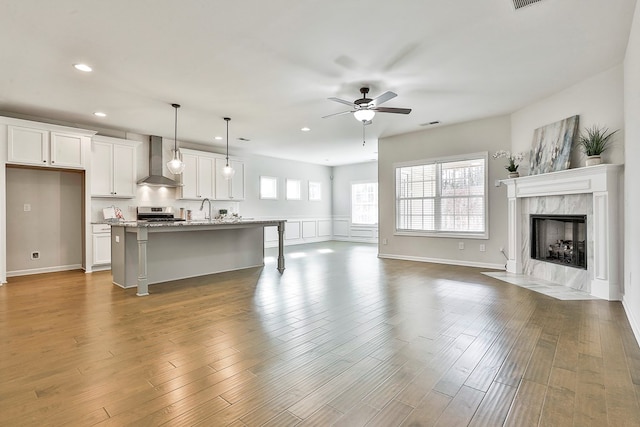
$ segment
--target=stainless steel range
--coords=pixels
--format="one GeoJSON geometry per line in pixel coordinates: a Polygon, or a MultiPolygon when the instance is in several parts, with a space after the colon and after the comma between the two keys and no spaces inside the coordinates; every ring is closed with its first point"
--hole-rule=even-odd
{"type": "Polygon", "coordinates": [[[154,222],[167,222],[184,221],[184,218],[175,217],[172,207],[137,207],[137,221],[154,222]]]}

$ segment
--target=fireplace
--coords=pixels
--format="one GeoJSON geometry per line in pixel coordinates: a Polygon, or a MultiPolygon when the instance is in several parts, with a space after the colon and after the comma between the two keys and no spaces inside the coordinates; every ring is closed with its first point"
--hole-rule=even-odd
{"type": "Polygon", "coordinates": [[[511,273],[523,274],[560,284],[590,293],[594,296],[609,300],[622,300],[622,238],[620,227],[622,221],[622,165],[601,164],[593,166],[503,180],[499,183],[507,187],[508,209],[508,237],[506,270],[511,273]],[[564,258],[565,252],[572,262],[584,260],[586,267],[542,261],[532,258],[531,215],[557,215],[569,217],[577,214],[586,216],[584,237],[578,225],[578,232],[573,232],[574,225],[560,224],[571,229],[571,236],[555,237],[555,243],[546,243],[538,250],[546,259],[551,244],[551,252],[557,252],[556,258],[564,258]],[[581,245],[581,241],[587,241],[583,252],[581,245]],[[570,241],[573,247],[564,241],[570,241]]]}
{"type": "Polygon", "coordinates": [[[563,265],[576,268],[587,269],[586,243],[587,242],[586,215],[530,215],[531,259],[563,265]]]}

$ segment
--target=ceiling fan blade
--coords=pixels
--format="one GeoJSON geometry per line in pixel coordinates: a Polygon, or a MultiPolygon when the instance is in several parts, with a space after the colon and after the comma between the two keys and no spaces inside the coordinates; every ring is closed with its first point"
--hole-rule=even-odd
{"type": "Polygon", "coordinates": [[[393,98],[397,96],[397,94],[393,92],[389,91],[388,91],[373,99],[370,103],[370,105],[375,107],[376,106],[388,101],[393,98]]]}
{"type": "Polygon", "coordinates": [[[379,107],[377,108],[373,108],[371,109],[379,112],[390,113],[406,114],[408,114],[413,110],[406,108],[395,108],[379,107]]]}
{"type": "Polygon", "coordinates": [[[348,101],[333,97],[327,99],[340,103],[351,106],[352,108],[355,104],[352,102],[348,101]]]}
{"type": "Polygon", "coordinates": [[[334,116],[348,114],[348,113],[352,113],[354,111],[342,111],[344,112],[340,112],[327,115],[322,117],[322,118],[326,118],[334,116]]]}

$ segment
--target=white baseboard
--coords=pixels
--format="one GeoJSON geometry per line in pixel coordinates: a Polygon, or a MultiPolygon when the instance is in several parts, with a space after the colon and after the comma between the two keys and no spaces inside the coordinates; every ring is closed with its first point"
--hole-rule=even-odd
{"type": "Polygon", "coordinates": [[[107,265],[101,265],[93,266],[91,271],[86,271],[86,273],[96,272],[101,271],[111,270],[111,265],[109,264],[105,264],[107,265]]]}
{"type": "Polygon", "coordinates": [[[637,343],[640,345],[640,324],[635,314],[631,309],[625,298],[623,296],[622,301],[623,307],[628,319],[637,343]]]}
{"type": "Polygon", "coordinates": [[[421,257],[409,256],[390,254],[385,254],[379,253],[377,257],[382,258],[402,260],[424,262],[451,265],[492,269],[499,270],[505,270],[505,266],[503,264],[485,263],[479,262],[458,260],[444,259],[421,257]]]}
{"type": "Polygon", "coordinates": [[[28,275],[48,273],[65,271],[82,269],[83,268],[81,264],[74,265],[59,266],[40,268],[23,270],[7,271],[7,277],[12,277],[28,275]]]}

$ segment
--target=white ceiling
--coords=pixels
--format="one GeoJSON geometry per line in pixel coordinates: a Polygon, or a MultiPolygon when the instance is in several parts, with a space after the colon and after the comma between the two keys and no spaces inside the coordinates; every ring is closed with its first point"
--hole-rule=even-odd
{"type": "Polygon", "coordinates": [[[173,102],[183,104],[179,112],[178,140],[223,146],[225,141],[214,141],[214,136],[225,136],[225,116],[230,117],[230,145],[232,154],[246,152],[329,165],[352,163],[376,159],[377,138],[425,129],[421,124],[439,120],[444,125],[500,114],[509,113],[622,62],[636,0],[546,0],[515,11],[511,0],[333,0],[182,0],[4,0],[0,9],[0,111],[48,118],[86,126],[173,137],[173,102]],[[362,125],[349,115],[320,118],[349,108],[326,98],[358,99],[360,86],[370,86],[370,98],[389,90],[399,94],[383,106],[413,108],[410,116],[378,113],[366,130],[366,145],[362,145],[362,125]],[[93,66],[94,72],[87,74],[76,71],[71,64],[82,62],[93,66]],[[109,115],[101,119],[91,115],[101,110],[109,115]],[[312,131],[300,132],[305,125],[312,131]]]}

